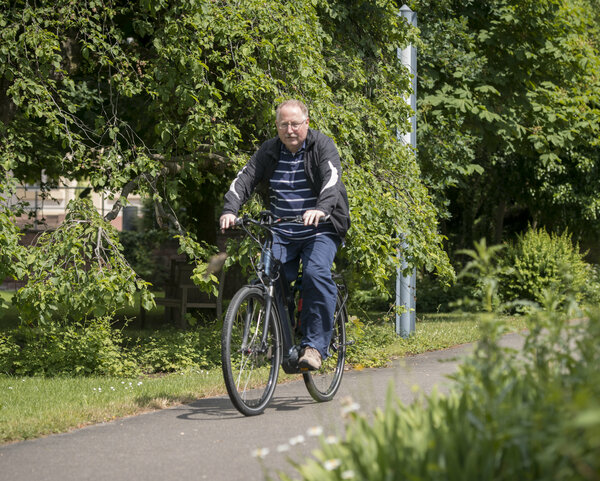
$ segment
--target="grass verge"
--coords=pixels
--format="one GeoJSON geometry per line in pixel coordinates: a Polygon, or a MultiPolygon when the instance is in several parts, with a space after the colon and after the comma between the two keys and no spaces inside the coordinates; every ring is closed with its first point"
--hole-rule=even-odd
{"type": "MultiPolygon", "coordinates": [[[[94,423],[109,421],[117,418],[141,413],[224,393],[225,389],[220,369],[213,369],[209,371],[194,371],[158,376],[130,379],[102,377],[57,377],[53,378],[0,376],[0,443],[14,442],[66,431],[94,423]]],[[[479,337],[479,321],[475,314],[434,314],[421,316],[418,321],[416,333],[408,339],[395,338],[391,323],[370,323],[363,326],[360,341],[350,349],[348,360],[358,368],[385,365],[391,358],[447,348],[456,345],[476,341],[479,337]]],[[[518,317],[508,317],[504,319],[509,331],[525,329],[525,320],[518,317]]],[[[293,378],[289,376],[280,376],[281,382],[293,378]]]]}
{"type": "MultiPolygon", "coordinates": [[[[358,343],[348,350],[347,361],[357,367],[378,367],[385,366],[392,359],[409,355],[414,355],[430,351],[446,349],[457,345],[474,342],[480,339],[480,316],[476,313],[445,313],[443,314],[423,314],[419,316],[415,333],[408,338],[402,338],[395,336],[393,323],[380,321],[368,323],[356,333],[356,328],[352,324],[348,330],[348,338],[358,337],[358,343]]],[[[525,317],[515,316],[502,316],[497,318],[502,321],[508,331],[513,332],[521,331],[527,327],[525,317]]]]}

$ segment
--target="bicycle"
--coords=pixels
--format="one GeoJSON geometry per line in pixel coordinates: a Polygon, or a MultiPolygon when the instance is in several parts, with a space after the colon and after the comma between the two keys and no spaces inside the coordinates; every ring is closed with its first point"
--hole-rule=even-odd
{"type": "Polygon", "coordinates": [[[285,278],[281,264],[272,254],[273,236],[272,227],[281,222],[302,222],[301,217],[278,217],[265,210],[257,220],[246,215],[237,219],[235,225],[241,227],[260,248],[260,261],[251,263],[258,278],[237,291],[230,302],[224,320],[221,342],[222,367],[225,383],[230,399],[238,411],[247,416],[258,415],[266,409],[275,391],[280,365],[287,374],[302,373],[305,384],[312,398],[319,403],[333,399],[340,385],[343,373],[347,346],[345,325],[348,319],[346,304],[348,296],[345,285],[339,282],[340,276],[333,276],[337,286],[337,296],[333,335],[329,347],[329,357],[323,361],[321,368],[316,371],[303,370],[298,365],[300,336],[296,313],[297,298],[301,298],[301,283],[297,279],[292,290],[285,278]],[[264,239],[252,233],[253,225],[264,232],[264,239]]]}

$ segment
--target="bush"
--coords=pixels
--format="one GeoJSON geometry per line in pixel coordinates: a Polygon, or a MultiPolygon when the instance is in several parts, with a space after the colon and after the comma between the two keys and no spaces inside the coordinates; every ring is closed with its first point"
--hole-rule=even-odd
{"type": "Polygon", "coordinates": [[[52,323],[40,328],[21,327],[3,335],[0,346],[0,372],[21,376],[32,375],[52,376],[57,375],[89,375],[93,374],[125,376],[135,375],[139,372],[135,364],[123,353],[121,332],[112,328],[107,318],[99,318],[85,325],[77,323],[64,326],[52,323]]]}
{"type": "Polygon", "coordinates": [[[589,282],[586,283],[584,288],[583,295],[586,302],[591,305],[600,305],[600,266],[594,265],[588,265],[588,276],[589,282]]]}
{"type": "Polygon", "coordinates": [[[373,420],[359,413],[356,403],[349,402],[343,409],[350,418],[344,441],[334,443],[325,438],[313,459],[296,466],[303,480],[323,481],[349,479],[376,481],[393,479],[464,480],[496,479],[593,480],[600,471],[600,372],[597,368],[600,358],[600,313],[590,313],[588,321],[578,324],[567,323],[575,314],[550,311],[532,318],[531,329],[522,352],[502,349],[497,342],[502,331],[498,324],[489,321],[484,323],[484,338],[456,376],[457,384],[449,396],[442,396],[435,393],[407,406],[396,399],[390,389],[385,410],[376,412],[373,420]]]}
{"type": "Polygon", "coordinates": [[[349,321],[346,325],[347,335],[348,340],[354,341],[354,344],[347,349],[346,354],[346,363],[355,365],[355,367],[380,367],[388,365],[390,360],[383,349],[394,342],[397,338],[395,334],[394,328],[389,321],[363,323],[355,316],[350,316],[349,321]]]}
{"type": "Polygon", "coordinates": [[[0,334],[0,373],[23,376],[28,375],[54,376],[59,375],[101,375],[124,376],[185,371],[192,369],[208,369],[220,366],[220,325],[204,325],[188,331],[173,330],[155,331],[152,335],[133,338],[124,337],[121,331],[114,328],[106,317],[84,324],[71,324],[64,326],[52,323],[36,328],[22,327],[0,334]]]}
{"type": "Polygon", "coordinates": [[[577,245],[573,245],[570,234],[564,233],[560,235],[547,233],[544,229],[530,229],[513,244],[509,245],[503,258],[503,269],[499,276],[499,294],[504,302],[510,302],[518,300],[541,302],[546,289],[566,294],[572,293],[578,301],[582,299],[588,283],[591,279],[591,273],[589,265],[585,263],[577,245]]]}
{"type": "Polygon", "coordinates": [[[157,331],[149,337],[137,338],[130,348],[131,354],[144,373],[174,372],[192,369],[208,369],[220,366],[220,343],[221,329],[218,324],[209,324],[187,331],[172,330],[162,331],[157,331]]]}
{"type": "MultiPolygon", "coordinates": [[[[417,308],[419,313],[445,313],[455,311],[458,304],[464,299],[472,296],[475,288],[473,283],[468,281],[463,278],[459,278],[453,285],[449,286],[443,285],[440,281],[429,274],[422,274],[417,279],[417,308]]],[[[464,311],[466,306],[461,304],[461,307],[464,311]]]]}

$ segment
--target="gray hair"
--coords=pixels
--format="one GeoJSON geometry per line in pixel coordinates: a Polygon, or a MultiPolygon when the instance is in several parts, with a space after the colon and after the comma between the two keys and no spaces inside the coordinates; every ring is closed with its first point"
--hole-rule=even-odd
{"type": "Polygon", "coordinates": [[[279,119],[280,112],[283,107],[287,106],[291,106],[298,107],[302,112],[307,119],[309,115],[308,109],[304,103],[298,100],[294,99],[289,99],[279,104],[276,109],[276,120],[279,119]]]}

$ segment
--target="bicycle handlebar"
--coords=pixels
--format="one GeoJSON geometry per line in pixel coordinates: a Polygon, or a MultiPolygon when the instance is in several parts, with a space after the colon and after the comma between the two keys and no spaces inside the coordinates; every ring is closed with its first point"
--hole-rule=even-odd
{"type": "MultiPolygon", "coordinates": [[[[243,226],[249,224],[253,224],[268,227],[284,222],[304,224],[303,217],[299,215],[297,216],[281,217],[276,215],[269,211],[262,211],[259,216],[260,220],[256,220],[248,215],[237,217],[234,224],[236,226],[243,226]]],[[[324,223],[329,221],[330,215],[326,215],[321,218],[319,223],[324,223]]]]}

